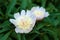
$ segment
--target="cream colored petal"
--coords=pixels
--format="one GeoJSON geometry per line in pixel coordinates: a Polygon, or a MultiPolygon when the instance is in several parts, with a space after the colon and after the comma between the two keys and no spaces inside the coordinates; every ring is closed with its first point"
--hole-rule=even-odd
{"type": "Polygon", "coordinates": [[[24,31],[23,30],[19,28],[15,28],[15,32],[18,33],[24,33],[24,31]]]}
{"type": "Polygon", "coordinates": [[[27,14],[26,15],[30,17],[31,18],[33,19],[31,20],[36,20],[36,16],[33,14],[34,13],[29,10],[27,10],[27,14]]]}
{"type": "Polygon", "coordinates": [[[21,16],[24,15],[25,15],[25,10],[22,10],[21,12],[21,16]]]}
{"type": "Polygon", "coordinates": [[[32,7],[31,9],[33,12],[36,8],[37,7],[32,7]]]}
{"type": "Polygon", "coordinates": [[[39,9],[39,6],[35,6],[37,7],[32,7],[31,10],[32,12],[39,9]]]}
{"type": "Polygon", "coordinates": [[[15,25],[16,21],[15,19],[9,19],[9,21],[15,25]]]}
{"type": "Polygon", "coordinates": [[[20,17],[19,11],[18,13],[15,13],[14,15],[15,19],[21,18],[20,17]]]}
{"type": "Polygon", "coordinates": [[[27,10],[26,15],[28,16],[32,15],[30,10],[27,10]]]}
{"type": "Polygon", "coordinates": [[[44,17],[48,17],[49,15],[48,11],[47,13],[46,11],[44,17]]]}
{"type": "Polygon", "coordinates": [[[40,11],[45,12],[45,8],[41,7],[40,8],[39,7],[40,11]]]}
{"type": "Polygon", "coordinates": [[[26,30],[24,30],[24,33],[28,33],[32,31],[33,27],[30,28],[26,30]]]}

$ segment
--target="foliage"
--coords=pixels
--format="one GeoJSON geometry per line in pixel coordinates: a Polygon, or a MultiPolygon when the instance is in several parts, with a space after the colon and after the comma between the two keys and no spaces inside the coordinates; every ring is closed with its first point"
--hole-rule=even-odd
{"type": "Polygon", "coordinates": [[[60,40],[60,0],[0,0],[0,40],[60,40]],[[14,29],[15,29],[14,25],[12,25],[9,21],[10,18],[13,18],[13,14],[17,12],[19,12],[24,9],[25,10],[30,9],[34,6],[40,6],[41,7],[42,6],[43,7],[49,12],[50,16],[46,18],[45,18],[41,21],[37,22],[33,30],[31,30],[33,31],[27,34],[19,34],[15,33],[14,29]]]}

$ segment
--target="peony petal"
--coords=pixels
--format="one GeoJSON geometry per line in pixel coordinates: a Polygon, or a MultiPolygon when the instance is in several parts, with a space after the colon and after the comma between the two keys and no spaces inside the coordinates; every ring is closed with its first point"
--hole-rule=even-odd
{"type": "Polygon", "coordinates": [[[31,11],[34,12],[32,11],[39,10],[39,6],[35,7],[32,7],[31,11]]]}
{"type": "Polygon", "coordinates": [[[36,17],[31,11],[27,10],[27,14],[26,15],[30,17],[31,18],[33,18],[31,19],[35,21],[36,19],[36,17]]]}
{"type": "Polygon", "coordinates": [[[29,10],[27,10],[26,15],[31,15],[31,11],[29,10]]]}
{"type": "Polygon", "coordinates": [[[31,9],[32,11],[36,9],[36,7],[32,7],[31,9]]]}
{"type": "Polygon", "coordinates": [[[32,19],[32,23],[31,27],[35,27],[34,26],[36,22],[36,17],[31,11],[27,10],[27,16],[28,16],[32,19]]]}
{"type": "Polygon", "coordinates": [[[18,28],[15,28],[15,32],[18,33],[24,33],[24,31],[18,28]]]}
{"type": "Polygon", "coordinates": [[[40,11],[45,12],[45,9],[42,7],[40,7],[40,11]]]}
{"type": "Polygon", "coordinates": [[[32,27],[26,30],[24,30],[24,33],[28,33],[32,31],[33,28],[32,27]]]}
{"type": "Polygon", "coordinates": [[[21,15],[25,15],[25,10],[22,10],[21,13],[21,15]]]}
{"type": "Polygon", "coordinates": [[[49,15],[48,11],[47,13],[46,11],[44,17],[48,17],[49,15]]]}
{"type": "Polygon", "coordinates": [[[19,18],[20,16],[19,12],[14,14],[15,19],[19,18]]]}
{"type": "Polygon", "coordinates": [[[15,25],[16,22],[15,21],[17,20],[13,19],[8,20],[15,25]]]}

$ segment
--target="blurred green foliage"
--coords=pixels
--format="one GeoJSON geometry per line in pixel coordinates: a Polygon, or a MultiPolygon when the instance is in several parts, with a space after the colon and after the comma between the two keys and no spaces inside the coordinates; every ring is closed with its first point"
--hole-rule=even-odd
{"type": "Polygon", "coordinates": [[[0,40],[60,40],[60,0],[0,0],[0,40]],[[48,11],[50,15],[48,16],[50,17],[45,18],[41,21],[37,22],[32,32],[31,32],[27,34],[19,34],[15,33],[14,29],[15,29],[14,25],[12,25],[9,21],[10,18],[13,18],[13,14],[17,12],[19,12],[24,9],[25,10],[30,9],[34,6],[40,6],[41,8],[41,6],[45,8],[46,10],[47,11],[48,11]]]}

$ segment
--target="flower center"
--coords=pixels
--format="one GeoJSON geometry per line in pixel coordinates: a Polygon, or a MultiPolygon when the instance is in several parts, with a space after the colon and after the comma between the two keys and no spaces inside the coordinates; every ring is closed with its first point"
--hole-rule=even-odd
{"type": "Polygon", "coordinates": [[[18,24],[19,28],[23,29],[27,29],[31,26],[32,22],[32,19],[30,17],[26,16],[22,16],[18,24]]]}
{"type": "Polygon", "coordinates": [[[39,17],[42,16],[40,17],[44,16],[43,12],[39,11],[34,11],[34,14],[39,17]]]}

